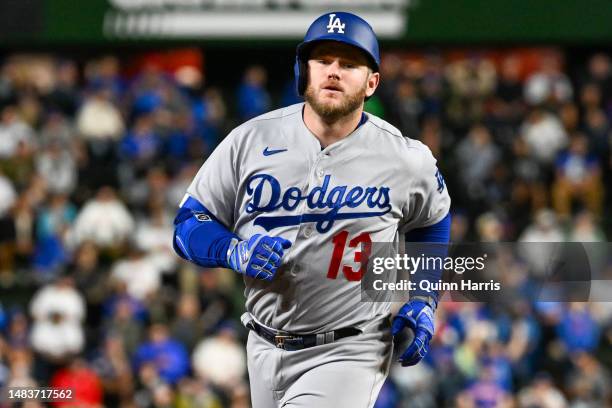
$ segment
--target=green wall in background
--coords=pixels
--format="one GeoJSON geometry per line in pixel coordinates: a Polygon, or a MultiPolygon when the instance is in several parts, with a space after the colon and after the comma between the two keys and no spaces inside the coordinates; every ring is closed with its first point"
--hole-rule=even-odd
{"type": "MultiPolygon", "coordinates": [[[[472,0],[414,0],[405,11],[389,11],[395,13],[406,13],[407,29],[403,36],[394,40],[414,44],[548,43],[582,45],[601,45],[612,44],[612,0],[579,1],[575,0],[490,0],[486,1],[472,0]]],[[[0,3],[0,13],[11,22],[10,27],[0,31],[0,44],[7,45],[75,45],[132,42],[133,39],[108,38],[104,34],[103,26],[106,13],[111,7],[108,0],[5,0],[0,3]]],[[[226,42],[240,43],[251,39],[204,38],[187,38],[173,37],[171,42],[204,41],[213,43],[226,42]]],[[[296,39],[270,38],[258,41],[274,43],[296,39]]],[[[147,38],[146,42],[165,42],[169,38],[147,38]]]]}

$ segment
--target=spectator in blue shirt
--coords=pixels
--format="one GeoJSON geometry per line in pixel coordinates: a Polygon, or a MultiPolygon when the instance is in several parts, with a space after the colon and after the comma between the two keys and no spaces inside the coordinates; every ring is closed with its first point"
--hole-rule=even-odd
{"type": "Polygon", "coordinates": [[[262,114],[270,110],[271,103],[269,94],[265,87],[267,79],[267,74],[263,67],[259,66],[252,66],[246,69],[243,81],[238,90],[238,109],[241,121],[247,120],[262,114]]]}
{"type": "Polygon", "coordinates": [[[136,351],[134,360],[136,368],[139,369],[141,365],[151,362],[162,379],[170,384],[174,385],[189,372],[189,356],[185,347],[183,344],[169,337],[168,329],[165,325],[156,323],[151,326],[149,333],[149,341],[141,345],[136,351]]]}
{"type": "Polygon", "coordinates": [[[600,164],[596,156],[590,153],[588,149],[588,141],[585,135],[577,132],[571,139],[568,150],[558,156],[555,164],[556,178],[552,191],[554,208],[561,217],[569,217],[573,200],[579,201],[589,209],[595,215],[600,215],[603,199],[603,186],[601,180],[600,164]]]}
{"type": "Polygon", "coordinates": [[[161,143],[160,139],[154,130],[153,123],[153,119],[151,115],[143,114],[137,118],[133,127],[129,133],[122,140],[120,146],[120,152],[122,157],[128,160],[144,163],[151,162],[159,154],[161,147],[161,143]]]}
{"type": "Polygon", "coordinates": [[[559,323],[557,327],[557,332],[559,337],[568,351],[572,354],[581,351],[592,352],[597,348],[599,341],[600,333],[600,329],[590,312],[587,305],[582,303],[572,303],[564,318],[559,323]]]}

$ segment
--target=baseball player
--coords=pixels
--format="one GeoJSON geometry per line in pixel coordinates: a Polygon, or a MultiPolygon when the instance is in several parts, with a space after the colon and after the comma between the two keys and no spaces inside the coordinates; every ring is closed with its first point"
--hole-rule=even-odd
{"type": "MultiPolygon", "coordinates": [[[[244,275],[246,306],[243,323],[251,330],[247,342],[248,367],[253,407],[372,407],[387,375],[391,358],[393,337],[408,327],[415,337],[399,359],[403,365],[417,364],[425,355],[434,332],[433,314],[437,304],[437,293],[416,291],[391,322],[389,303],[361,303],[360,288],[366,244],[373,242],[397,242],[399,235],[422,242],[449,242],[450,199],[430,150],[420,142],[404,138],[398,130],[379,118],[363,112],[364,101],[374,93],[380,81],[378,40],[369,24],[358,16],[344,12],[332,12],[315,19],[298,48],[295,67],[298,92],[306,101],[261,115],[234,129],[208,158],[188,188],[175,220],[175,249],[181,257],[204,267],[225,267],[244,275]]],[[[417,279],[438,280],[435,272],[421,271],[417,279]]]]}

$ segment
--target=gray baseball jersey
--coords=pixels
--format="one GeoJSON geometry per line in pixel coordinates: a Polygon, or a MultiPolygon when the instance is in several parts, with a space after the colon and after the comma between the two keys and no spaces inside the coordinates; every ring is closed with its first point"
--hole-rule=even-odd
{"type": "Polygon", "coordinates": [[[344,327],[362,327],[373,320],[389,314],[389,304],[361,302],[360,281],[363,274],[361,267],[361,244],[371,242],[396,242],[400,233],[434,224],[442,219],[449,211],[450,199],[436,167],[436,161],[427,147],[418,141],[404,138],[398,130],[380,118],[367,114],[367,121],[345,138],[323,149],[317,139],[304,124],[302,116],[303,104],[296,104],[255,118],[234,129],[208,158],[187,190],[187,194],[198,200],[226,226],[245,240],[256,233],[274,236],[281,236],[293,242],[272,283],[246,278],[246,309],[259,323],[272,328],[298,333],[326,332],[344,327]]]}

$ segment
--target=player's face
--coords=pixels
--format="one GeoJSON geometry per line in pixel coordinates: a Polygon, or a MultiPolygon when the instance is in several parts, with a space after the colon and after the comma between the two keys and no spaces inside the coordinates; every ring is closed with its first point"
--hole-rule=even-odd
{"type": "Polygon", "coordinates": [[[367,57],[355,47],[342,43],[330,41],[318,44],[312,49],[308,63],[309,80],[305,93],[305,99],[317,114],[327,120],[334,121],[353,112],[362,107],[365,97],[373,94],[379,82],[379,74],[373,72],[368,66],[367,57]]]}

